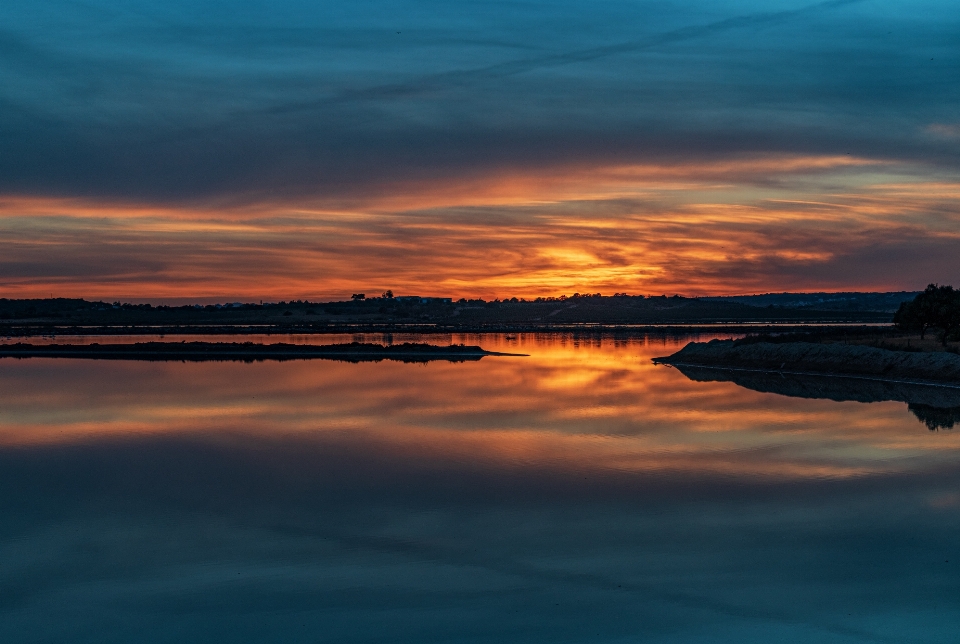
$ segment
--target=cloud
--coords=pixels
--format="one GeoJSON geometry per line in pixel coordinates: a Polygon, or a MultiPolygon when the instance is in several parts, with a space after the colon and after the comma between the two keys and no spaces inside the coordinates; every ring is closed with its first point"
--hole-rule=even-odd
{"type": "Polygon", "coordinates": [[[177,208],[30,197],[0,202],[0,224],[6,248],[0,262],[0,286],[8,296],[56,292],[96,297],[233,299],[340,298],[358,290],[429,291],[452,296],[534,296],[578,292],[681,293],[695,295],[811,288],[826,290],[860,289],[909,290],[932,280],[950,282],[960,269],[960,212],[956,207],[960,182],[919,180],[906,167],[849,161],[847,157],[731,160],[712,165],[647,168],[571,168],[568,173],[478,177],[471,183],[424,183],[403,197],[378,194],[339,209],[295,202],[238,207],[177,208]]]}
{"type": "Polygon", "coordinates": [[[938,123],[927,126],[927,131],[935,136],[950,139],[955,139],[960,138],[960,124],[946,124],[938,123]]]}
{"type": "Polygon", "coordinates": [[[919,161],[956,169],[959,151],[921,133],[924,126],[951,111],[960,91],[947,81],[958,56],[950,38],[959,15],[934,6],[929,19],[906,21],[874,3],[836,2],[674,7],[660,3],[605,3],[586,13],[578,2],[552,5],[547,20],[542,7],[479,3],[456,9],[429,3],[378,4],[379,11],[337,10],[300,2],[282,12],[253,1],[228,14],[215,4],[165,3],[163,7],[98,2],[96,11],[55,2],[49,11],[28,7],[6,7],[0,42],[0,142],[0,192],[178,203],[200,199],[271,200],[279,194],[309,198],[401,189],[408,182],[579,164],[628,165],[715,161],[731,155],[783,154],[836,155],[919,161]]]}

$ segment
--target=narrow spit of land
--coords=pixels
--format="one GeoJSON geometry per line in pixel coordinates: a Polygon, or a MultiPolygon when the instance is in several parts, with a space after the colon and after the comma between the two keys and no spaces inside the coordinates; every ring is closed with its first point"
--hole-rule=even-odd
{"type": "Polygon", "coordinates": [[[804,375],[861,377],[892,381],[960,385],[960,357],[955,346],[944,347],[929,339],[886,331],[847,333],[834,332],[750,336],[737,340],[715,340],[704,343],[694,341],[672,355],[655,359],[655,362],[677,366],[774,372],[804,375]]]}
{"type": "Polygon", "coordinates": [[[59,344],[37,345],[22,343],[0,345],[0,358],[66,358],[163,361],[247,361],[313,359],[325,359],[353,362],[391,360],[406,362],[424,362],[436,360],[453,361],[479,360],[486,356],[519,356],[524,354],[512,354],[487,351],[478,346],[452,345],[444,346],[421,343],[408,343],[389,345],[358,343],[324,345],[238,343],[196,342],[145,342],[129,344],[102,344],[96,343],[79,345],[59,344]]]}

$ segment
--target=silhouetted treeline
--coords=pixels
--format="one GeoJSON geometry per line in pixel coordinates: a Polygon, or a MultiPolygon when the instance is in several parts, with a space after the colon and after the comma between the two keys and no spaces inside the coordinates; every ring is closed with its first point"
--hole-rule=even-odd
{"type": "Polygon", "coordinates": [[[234,332],[226,327],[288,327],[299,332],[321,331],[330,326],[358,325],[369,327],[428,325],[436,329],[461,330],[503,330],[507,324],[513,330],[553,329],[565,325],[626,325],[842,322],[891,322],[892,313],[865,310],[826,310],[770,306],[758,307],[731,301],[673,296],[650,296],[616,293],[611,296],[581,293],[531,299],[514,297],[492,300],[394,294],[387,291],[378,296],[355,293],[346,301],[318,302],[298,299],[278,302],[239,302],[212,304],[169,305],[139,304],[58,298],[39,300],[0,300],[0,325],[8,335],[23,335],[28,326],[35,332],[42,327],[61,330],[67,327],[137,328],[146,326],[169,329],[193,325],[224,326],[224,332],[234,332]]]}
{"type": "Polygon", "coordinates": [[[894,322],[898,329],[909,331],[918,331],[923,339],[927,330],[936,329],[940,330],[940,341],[944,346],[948,340],[960,337],[960,292],[948,285],[930,284],[910,302],[903,302],[894,316],[894,322]]]}

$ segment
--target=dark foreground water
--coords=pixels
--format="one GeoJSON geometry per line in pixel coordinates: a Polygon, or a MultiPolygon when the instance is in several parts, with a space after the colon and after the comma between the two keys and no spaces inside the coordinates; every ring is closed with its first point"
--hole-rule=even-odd
{"type": "Polygon", "coordinates": [[[675,351],[685,339],[577,340],[570,336],[493,337],[457,340],[532,354],[525,358],[487,358],[475,363],[162,363],[37,359],[0,361],[0,642],[956,642],[960,636],[960,429],[931,432],[902,404],[810,400],[752,391],[728,382],[695,382],[648,359],[675,351]]]}

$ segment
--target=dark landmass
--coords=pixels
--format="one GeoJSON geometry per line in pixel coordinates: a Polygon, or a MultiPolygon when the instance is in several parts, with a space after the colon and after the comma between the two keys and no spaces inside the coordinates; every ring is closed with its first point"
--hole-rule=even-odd
{"type": "Polygon", "coordinates": [[[237,303],[221,305],[172,306],[94,302],[77,299],[0,300],[0,335],[15,337],[62,334],[177,333],[325,333],[362,332],[496,332],[565,331],[578,326],[623,327],[685,325],[791,324],[888,323],[892,320],[887,301],[890,294],[861,294],[883,296],[876,309],[870,308],[870,297],[860,300],[866,308],[834,309],[772,305],[756,306],[726,299],[708,298],[578,295],[570,297],[486,301],[412,297],[378,297],[326,303],[299,301],[262,304],[237,303]]]}
{"type": "MultiPolygon", "coordinates": [[[[321,334],[334,335],[381,334],[387,336],[398,334],[423,336],[428,335],[446,338],[453,334],[479,334],[490,333],[513,334],[523,333],[546,334],[561,334],[584,338],[617,337],[627,338],[648,335],[678,338],[687,338],[704,334],[728,333],[733,334],[802,332],[810,328],[809,323],[773,323],[767,324],[745,323],[716,323],[704,322],[680,324],[619,325],[592,323],[538,325],[505,323],[501,324],[471,325],[350,323],[323,325],[262,325],[136,326],[26,326],[0,330],[0,339],[25,338],[43,336],[56,337],[79,336],[167,336],[280,335],[321,334]]],[[[833,326],[828,323],[818,323],[818,328],[841,329],[847,326],[833,326]]]]}
{"type": "Polygon", "coordinates": [[[715,340],[705,343],[692,342],[673,355],[655,361],[678,366],[708,367],[789,373],[805,375],[848,376],[903,381],[960,384],[960,356],[956,351],[936,350],[923,350],[929,347],[918,346],[912,350],[894,350],[883,348],[883,344],[895,340],[895,334],[887,331],[856,335],[812,334],[773,336],[756,336],[735,340],[715,340]]]}
{"type": "Polygon", "coordinates": [[[485,356],[521,355],[490,352],[476,346],[453,345],[445,346],[417,343],[386,345],[363,343],[324,345],[302,345],[279,343],[269,345],[254,343],[170,342],[147,342],[128,344],[88,344],[78,345],[60,344],[38,345],[21,343],[0,345],[0,358],[31,358],[35,357],[164,361],[247,361],[309,359],[329,359],[352,362],[390,360],[406,362],[426,362],[434,360],[456,361],[479,360],[485,356]]]}
{"type": "Polygon", "coordinates": [[[920,292],[898,292],[876,293],[850,292],[828,293],[823,292],[813,293],[772,293],[755,295],[710,297],[702,299],[717,302],[733,302],[758,307],[775,307],[804,310],[835,311],[845,311],[850,312],[867,311],[895,313],[902,302],[913,300],[920,292]]]}

